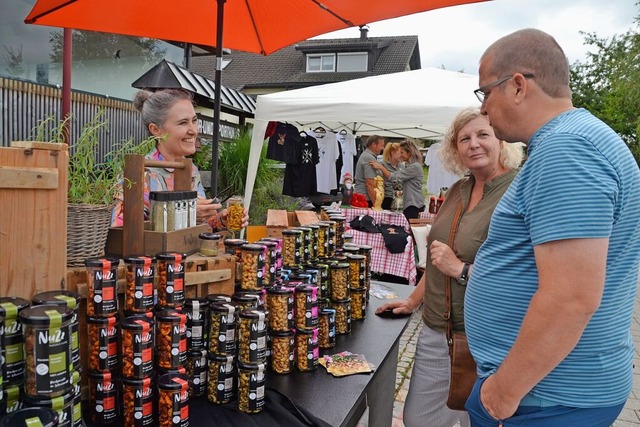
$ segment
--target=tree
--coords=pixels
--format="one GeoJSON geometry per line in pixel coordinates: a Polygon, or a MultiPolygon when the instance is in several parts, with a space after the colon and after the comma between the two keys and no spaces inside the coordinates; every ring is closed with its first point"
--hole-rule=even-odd
{"type": "Polygon", "coordinates": [[[640,79],[640,32],[640,15],[635,18],[635,28],[623,34],[616,35],[609,39],[599,37],[594,33],[585,33],[585,43],[595,48],[593,52],[588,52],[586,62],[576,62],[571,67],[571,84],[574,106],[585,108],[611,126],[626,142],[640,166],[640,79]]]}
{"type": "Polygon", "coordinates": [[[8,73],[12,76],[23,77],[24,72],[23,59],[23,53],[22,44],[19,49],[20,50],[15,50],[11,47],[7,47],[6,45],[2,47],[4,47],[5,53],[3,54],[4,58],[7,63],[7,69],[8,73]]]}

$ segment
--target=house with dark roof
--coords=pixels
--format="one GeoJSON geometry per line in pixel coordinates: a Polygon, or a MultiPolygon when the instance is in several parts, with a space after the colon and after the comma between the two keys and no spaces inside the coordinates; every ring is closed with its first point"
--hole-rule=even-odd
{"type": "MultiPolygon", "coordinates": [[[[284,48],[268,56],[236,51],[223,56],[222,84],[250,95],[257,95],[378,75],[421,69],[418,36],[369,37],[367,28],[361,28],[360,38],[320,39],[307,40],[284,48]]],[[[215,71],[215,56],[199,56],[192,59],[192,71],[212,78],[215,71]]]]}

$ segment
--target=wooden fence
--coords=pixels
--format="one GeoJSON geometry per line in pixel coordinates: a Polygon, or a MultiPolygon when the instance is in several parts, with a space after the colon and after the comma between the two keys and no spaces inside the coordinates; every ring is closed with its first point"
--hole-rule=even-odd
{"type": "MultiPolygon", "coordinates": [[[[56,123],[60,118],[61,96],[61,88],[29,82],[4,78],[0,78],[0,146],[9,146],[11,141],[32,139],[33,129],[43,120],[49,117],[55,117],[56,123]]],[[[105,117],[109,125],[101,132],[97,158],[101,162],[112,145],[130,139],[143,140],[146,136],[140,121],[140,116],[133,106],[132,102],[88,93],[72,91],[71,109],[72,113],[71,130],[71,146],[78,137],[84,124],[90,121],[102,107],[105,112],[105,117]]]]}

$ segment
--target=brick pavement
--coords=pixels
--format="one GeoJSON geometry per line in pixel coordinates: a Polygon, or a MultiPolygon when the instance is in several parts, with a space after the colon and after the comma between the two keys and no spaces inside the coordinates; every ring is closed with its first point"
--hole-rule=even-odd
{"type": "MultiPolygon", "coordinates": [[[[393,422],[391,427],[403,427],[402,412],[410,381],[411,371],[417,338],[422,324],[420,314],[415,313],[400,340],[398,363],[398,368],[396,376],[396,398],[394,403],[393,422]]],[[[634,367],[634,383],[632,392],[623,410],[613,427],[640,427],[640,296],[636,296],[634,315],[632,326],[632,333],[635,345],[634,367]]],[[[367,413],[358,423],[358,427],[367,427],[367,413]]]]}

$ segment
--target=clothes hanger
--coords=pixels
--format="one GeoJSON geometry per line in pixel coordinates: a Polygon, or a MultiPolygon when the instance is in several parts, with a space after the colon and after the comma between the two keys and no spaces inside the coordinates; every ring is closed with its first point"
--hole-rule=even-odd
{"type": "Polygon", "coordinates": [[[326,133],[326,131],[324,127],[320,126],[319,126],[314,129],[314,132],[319,133],[326,133]]]}
{"type": "Polygon", "coordinates": [[[347,131],[345,129],[341,129],[339,133],[341,135],[347,135],[347,131]]]}

